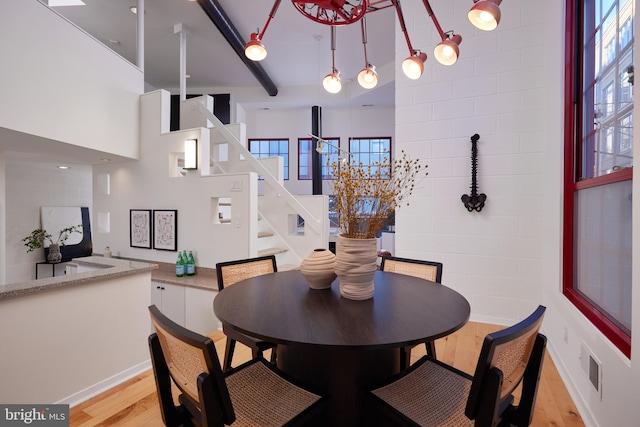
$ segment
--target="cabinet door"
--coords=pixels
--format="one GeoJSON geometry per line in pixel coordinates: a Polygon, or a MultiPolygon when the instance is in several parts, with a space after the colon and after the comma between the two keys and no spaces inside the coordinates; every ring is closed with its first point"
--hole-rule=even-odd
{"type": "Polygon", "coordinates": [[[184,327],[185,325],[185,288],[181,286],[155,282],[151,282],[151,302],[157,306],[161,312],[173,321],[184,327]]]}
{"type": "Polygon", "coordinates": [[[162,293],[164,284],[162,283],[151,281],[151,296],[150,303],[155,306],[162,311],[162,293]]]}
{"type": "Polygon", "coordinates": [[[213,311],[213,300],[217,292],[212,290],[208,290],[188,287],[185,291],[186,310],[185,314],[186,318],[186,328],[203,335],[207,335],[221,328],[220,324],[213,311]]]}

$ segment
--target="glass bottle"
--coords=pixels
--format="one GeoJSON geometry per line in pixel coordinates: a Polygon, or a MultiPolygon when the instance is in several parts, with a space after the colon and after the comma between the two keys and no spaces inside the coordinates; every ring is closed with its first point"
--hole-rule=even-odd
{"type": "Polygon", "coordinates": [[[189,251],[187,259],[186,268],[186,272],[187,276],[194,276],[195,274],[195,260],[192,251],[189,251]]]}
{"type": "Polygon", "coordinates": [[[176,263],[176,276],[179,277],[183,277],[184,275],[185,269],[185,265],[183,257],[181,252],[178,252],[178,257],[176,263]]]}

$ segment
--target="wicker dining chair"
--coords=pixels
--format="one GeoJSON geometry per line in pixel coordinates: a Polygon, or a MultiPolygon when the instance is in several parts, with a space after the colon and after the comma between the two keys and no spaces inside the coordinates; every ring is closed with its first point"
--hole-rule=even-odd
{"type": "Polygon", "coordinates": [[[223,374],[213,340],[184,328],[163,315],[156,306],[152,305],[148,308],[156,332],[150,335],[149,344],[162,418],[167,427],[194,425],[204,427],[215,427],[227,425],[250,426],[297,426],[306,425],[323,410],[325,398],[292,382],[272,365],[261,358],[253,359],[223,374]],[[176,403],[172,394],[172,381],[180,393],[176,403]]]}
{"type": "Polygon", "coordinates": [[[546,309],[541,305],[529,317],[513,326],[485,336],[474,377],[428,356],[422,358],[408,369],[382,386],[374,389],[371,394],[373,417],[384,425],[437,426],[463,427],[468,426],[511,426],[524,427],[531,424],[546,345],[546,337],[538,332],[546,309]],[[521,399],[515,406],[513,392],[522,382],[521,399]]]}
{"type": "MultiPolygon", "coordinates": [[[[438,283],[441,283],[442,278],[443,264],[439,262],[427,261],[389,256],[384,256],[381,261],[380,270],[390,272],[412,276],[438,283]]],[[[401,347],[401,369],[405,369],[410,365],[411,351],[414,346],[401,347]]],[[[436,350],[434,341],[425,341],[426,354],[436,359],[436,350]]]]}
{"type": "MultiPolygon", "coordinates": [[[[265,274],[277,272],[277,266],[275,255],[258,257],[217,263],[216,268],[218,287],[220,291],[242,280],[265,274]]],[[[223,369],[225,372],[231,369],[232,360],[236,343],[239,342],[247,346],[251,349],[253,358],[261,357],[265,350],[271,349],[271,362],[275,362],[276,358],[276,344],[252,337],[238,331],[230,325],[223,324],[223,331],[227,337],[223,365],[223,369]]]]}

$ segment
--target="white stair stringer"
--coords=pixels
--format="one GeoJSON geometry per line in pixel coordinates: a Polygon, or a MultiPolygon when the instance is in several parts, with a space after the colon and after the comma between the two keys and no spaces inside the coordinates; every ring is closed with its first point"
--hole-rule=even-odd
{"type": "Polygon", "coordinates": [[[271,245],[264,247],[262,243],[258,243],[259,238],[258,233],[251,237],[257,241],[249,247],[260,248],[254,253],[249,253],[248,257],[256,256],[260,253],[276,252],[279,265],[297,266],[314,248],[328,247],[329,233],[328,204],[328,195],[293,196],[284,186],[282,177],[283,161],[281,157],[257,159],[246,149],[246,139],[243,125],[224,125],[203,103],[199,102],[200,111],[213,126],[210,130],[212,165],[206,172],[212,174],[234,174],[248,172],[255,172],[264,179],[259,182],[258,214],[261,218],[260,232],[274,234],[267,239],[271,245]],[[297,226],[298,215],[304,219],[304,226],[301,231],[297,226]]]}

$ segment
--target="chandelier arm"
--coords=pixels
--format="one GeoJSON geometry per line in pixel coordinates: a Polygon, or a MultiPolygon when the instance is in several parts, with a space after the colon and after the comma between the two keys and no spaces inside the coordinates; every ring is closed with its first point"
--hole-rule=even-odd
{"type": "Polygon", "coordinates": [[[364,47],[365,63],[365,67],[369,67],[369,64],[367,50],[366,46],[367,42],[366,18],[367,17],[363,17],[361,20],[362,41],[364,47]]]}
{"type": "Polygon", "coordinates": [[[391,0],[392,3],[396,10],[401,28],[406,40],[407,45],[409,49],[410,55],[414,55],[415,51],[412,47],[411,42],[409,37],[404,19],[399,0],[391,0]]]}
{"type": "Polygon", "coordinates": [[[332,61],[332,72],[336,74],[337,70],[335,66],[335,58],[336,40],[335,42],[336,36],[336,28],[335,26],[331,26],[331,41],[332,61]]]}
{"type": "Polygon", "coordinates": [[[271,21],[273,19],[281,1],[282,0],[275,0],[274,4],[272,8],[268,18],[263,28],[262,33],[261,31],[258,37],[261,41],[263,37],[267,29],[267,28],[271,21]]]}
{"type": "Polygon", "coordinates": [[[423,0],[423,2],[428,14],[431,18],[440,36],[442,41],[446,40],[448,38],[447,37],[443,31],[430,5],[428,0],[423,0]]]}

